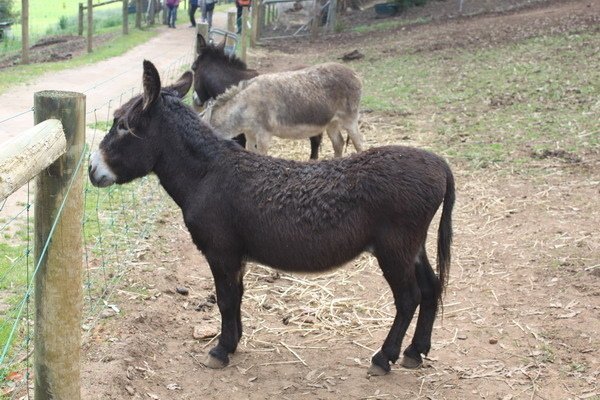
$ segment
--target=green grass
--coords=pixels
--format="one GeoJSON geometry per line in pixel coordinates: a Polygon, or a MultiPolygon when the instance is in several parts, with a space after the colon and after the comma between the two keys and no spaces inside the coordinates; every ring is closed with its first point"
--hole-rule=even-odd
{"type": "Polygon", "coordinates": [[[600,44],[600,34],[589,33],[580,35],[566,35],[536,38],[519,43],[475,51],[447,50],[430,53],[406,54],[385,59],[369,53],[364,61],[354,64],[364,79],[362,106],[378,112],[401,112],[408,115],[403,118],[406,123],[437,134],[432,145],[449,155],[463,159],[475,167],[486,167],[493,164],[507,162],[526,163],[533,151],[558,148],[575,153],[598,149],[600,134],[597,121],[600,93],[600,62],[596,50],[600,44]]]}
{"type": "MultiPolygon", "coordinates": [[[[29,0],[29,9],[30,32],[32,35],[45,33],[49,28],[52,29],[58,28],[61,18],[73,19],[76,26],[77,23],[78,6],[81,1],[87,6],[87,0],[56,0],[52,1],[42,0],[29,0]]],[[[113,3],[107,5],[95,8],[93,13],[97,16],[110,11],[118,12],[119,16],[122,9],[122,3],[113,3]]],[[[20,12],[21,10],[21,1],[15,1],[15,9],[20,12]]],[[[20,36],[20,25],[15,25],[15,35],[20,36]]],[[[93,0],[94,5],[102,0],[93,0]]]]}
{"type": "MultiPolygon", "coordinates": [[[[168,200],[154,177],[145,177],[125,186],[116,185],[105,189],[96,189],[87,183],[85,190],[84,217],[82,222],[85,250],[83,255],[84,303],[84,316],[89,317],[94,315],[104,307],[103,300],[111,293],[132,261],[137,261],[141,243],[145,241],[153,231],[164,210],[171,208],[173,203],[168,200]]],[[[25,255],[27,248],[27,225],[23,218],[10,222],[3,230],[4,236],[0,238],[0,353],[8,341],[27,287],[27,277],[31,275],[36,263],[30,255],[28,275],[25,255]]],[[[27,334],[27,325],[21,321],[18,325],[6,358],[0,367],[0,393],[3,387],[2,377],[12,371],[22,371],[26,364],[11,364],[12,360],[23,356],[25,339],[27,334]]],[[[99,130],[108,124],[98,122],[95,126],[99,130]]],[[[30,303],[29,318],[35,313],[30,303]]]]}

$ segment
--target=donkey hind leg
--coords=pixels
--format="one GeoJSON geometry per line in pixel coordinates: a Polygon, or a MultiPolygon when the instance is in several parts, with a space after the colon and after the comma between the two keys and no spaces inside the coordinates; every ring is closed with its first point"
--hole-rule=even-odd
{"type": "Polygon", "coordinates": [[[357,152],[361,152],[365,149],[364,140],[364,136],[360,132],[358,126],[358,114],[356,117],[352,119],[349,123],[345,124],[344,127],[347,131],[350,138],[357,152]]]}
{"type": "Polygon", "coordinates": [[[320,146],[322,141],[323,134],[322,133],[315,136],[310,137],[311,149],[310,159],[313,160],[314,158],[314,160],[318,159],[318,155],[320,146]]]}
{"type": "Polygon", "coordinates": [[[418,318],[413,338],[411,344],[405,349],[401,365],[407,368],[418,368],[422,363],[422,359],[421,354],[427,355],[431,347],[431,339],[433,326],[438,308],[438,305],[442,290],[441,284],[432,267],[428,260],[424,245],[416,259],[415,268],[416,277],[421,293],[421,300],[418,318]]]}
{"type": "Polygon", "coordinates": [[[390,363],[395,363],[399,358],[402,341],[409,326],[417,306],[420,301],[420,290],[412,270],[414,266],[413,262],[416,251],[410,255],[401,251],[402,247],[395,246],[395,250],[390,247],[383,251],[376,246],[375,253],[380,267],[393,293],[396,309],[396,314],[394,321],[381,349],[372,357],[372,362],[368,372],[371,375],[384,375],[390,371],[390,363]]]}
{"type": "Polygon", "coordinates": [[[332,142],[332,144],[334,151],[334,157],[338,158],[342,156],[343,149],[344,145],[344,140],[340,131],[338,122],[334,122],[327,126],[326,131],[329,137],[332,142]]]}
{"type": "Polygon", "coordinates": [[[241,336],[241,299],[243,290],[242,275],[243,271],[241,259],[230,254],[224,253],[216,254],[205,254],[211,268],[216,288],[217,302],[222,319],[221,332],[217,345],[209,351],[208,357],[204,364],[210,368],[224,368],[229,362],[229,354],[234,353],[236,349],[241,336]]]}

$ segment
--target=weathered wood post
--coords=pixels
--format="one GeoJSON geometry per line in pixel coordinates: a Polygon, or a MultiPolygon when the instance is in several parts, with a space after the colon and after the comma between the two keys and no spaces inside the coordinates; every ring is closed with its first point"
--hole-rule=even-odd
{"type": "MultiPolygon", "coordinates": [[[[230,32],[237,33],[237,10],[235,11],[228,11],[227,14],[227,30],[230,32]]],[[[228,48],[234,48],[235,51],[235,41],[233,38],[227,37],[225,46],[228,48]]]]}
{"type": "Polygon", "coordinates": [[[155,0],[149,0],[148,4],[147,15],[147,21],[148,25],[152,26],[155,24],[156,10],[156,5],[155,0]]]}
{"type": "Polygon", "coordinates": [[[29,0],[22,0],[21,19],[21,35],[22,39],[21,62],[23,64],[29,64],[29,0]]]}
{"type": "Polygon", "coordinates": [[[337,0],[330,0],[330,5],[329,3],[328,10],[327,27],[329,32],[335,32],[337,27],[336,28],[337,22],[337,0]]]}
{"type": "Polygon", "coordinates": [[[35,92],[34,101],[35,112],[34,119],[36,124],[50,118],[59,119],[62,123],[67,143],[67,152],[37,176],[35,198],[35,260],[40,263],[35,279],[35,354],[34,358],[35,400],[80,400],[80,362],[82,303],[82,229],[81,224],[83,212],[83,167],[77,168],[85,146],[85,96],[81,93],[53,91],[35,92]],[[41,256],[49,236],[51,237],[46,253],[41,256]],[[53,225],[55,218],[59,218],[54,229],[53,225]],[[64,207],[58,216],[63,200],[64,207]]]}
{"type": "Polygon", "coordinates": [[[248,25],[249,11],[247,6],[242,8],[241,31],[241,38],[240,57],[242,61],[246,61],[247,52],[248,32],[248,25]]]}
{"type": "Polygon", "coordinates": [[[310,40],[313,41],[317,38],[318,34],[319,28],[320,11],[321,5],[319,0],[315,0],[314,4],[313,15],[313,16],[310,33],[310,40]]]}
{"type": "Polygon", "coordinates": [[[123,35],[127,35],[128,33],[128,2],[127,0],[123,0],[122,9],[123,17],[122,15],[123,21],[123,35]]]}
{"type": "Polygon", "coordinates": [[[78,36],[83,36],[84,14],[84,7],[83,3],[79,3],[78,8],[78,36]]]}
{"type": "Polygon", "coordinates": [[[250,38],[250,46],[255,48],[259,39],[259,10],[261,6],[260,0],[254,0],[251,7],[251,24],[252,28],[250,38]]]}
{"type": "Polygon", "coordinates": [[[87,30],[87,52],[90,53],[94,50],[92,48],[93,32],[93,6],[92,1],[94,0],[87,0],[87,25],[88,23],[87,30]]]}
{"type": "MultiPolygon", "coordinates": [[[[209,36],[209,30],[208,23],[206,22],[197,22],[197,33],[201,35],[205,40],[207,43],[209,39],[208,34],[209,36]]],[[[195,50],[197,50],[199,46],[198,45],[198,37],[197,35],[195,50]]],[[[195,51],[196,56],[198,55],[197,51],[195,51]]]]}
{"type": "Polygon", "coordinates": [[[137,29],[141,29],[142,25],[142,0],[136,0],[136,15],[135,26],[137,29]]]}

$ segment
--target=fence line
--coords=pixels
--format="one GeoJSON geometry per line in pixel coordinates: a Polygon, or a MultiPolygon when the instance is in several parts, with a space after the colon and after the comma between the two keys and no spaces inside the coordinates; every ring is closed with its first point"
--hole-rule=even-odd
{"type": "MultiPolygon", "coordinates": [[[[82,336],[85,340],[91,335],[98,320],[107,317],[107,311],[115,313],[118,308],[111,304],[111,299],[130,269],[143,267],[143,261],[139,259],[149,247],[145,242],[155,227],[155,222],[164,212],[168,212],[175,207],[153,177],[146,177],[131,186],[116,186],[100,190],[91,186],[87,179],[81,190],[84,207],[80,225],[83,234],[81,239],[83,251],[80,257],[82,261],[84,281],[82,288],[84,294],[82,336]]],[[[34,375],[31,355],[34,349],[31,325],[36,308],[30,301],[34,286],[33,281],[42,267],[32,261],[34,247],[31,237],[31,218],[32,202],[27,182],[27,201],[15,211],[5,208],[6,201],[0,201],[0,290],[0,339],[2,355],[0,359],[0,398],[29,399],[33,394],[30,386],[34,375]],[[10,303],[5,301],[7,296],[13,299],[10,303]],[[4,252],[5,248],[10,250],[10,254],[4,252]]],[[[108,129],[113,110],[140,91],[140,85],[135,85],[85,113],[87,120],[89,134],[86,148],[77,168],[79,172],[85,169],[90,150],[96,147],[101,135],[108,129]]],[[[182,71],[189,68],[193,55],[188,54],[172,62],[161,75],[167,81],[177,79],[182,71]]],[[[140,290],[141,297],[144,291],[140,290]]]]}

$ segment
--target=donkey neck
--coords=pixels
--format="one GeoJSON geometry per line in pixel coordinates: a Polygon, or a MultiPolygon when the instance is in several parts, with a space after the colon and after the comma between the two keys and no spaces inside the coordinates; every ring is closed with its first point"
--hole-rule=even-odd
{"type": "Polygon", "coordinates": [[[210,172],[214,170],[214,166],[227,147],[224,142],[213,135],[209,127],[203,124],[197,123],[192,128],[188,125],[187,130],[181,130],[180,126],[175,127],[171,126],[162,130],[165,134],[162,145],[161,154],[153,169],[160,181],[162,186],[173,199],[182,209],[186,208],[194,194],[195,188],[199,187],[210,172]]]}

